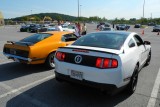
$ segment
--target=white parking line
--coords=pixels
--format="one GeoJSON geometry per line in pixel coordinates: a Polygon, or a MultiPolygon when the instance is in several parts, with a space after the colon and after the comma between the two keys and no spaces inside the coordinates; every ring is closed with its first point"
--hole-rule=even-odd
{"type": "Polygon", "coordinates": [[[0,66],[1,65],[13,62],[14,61],[3,61],[5,62],[0,62],[0,66]]]}
{"type": "Polygon", "coordinates": [[[20,95],[20,93],[22,97],[26,99],[26,100],[31,102],[33,104],[38,106],[49,107],[50,107],[50,106],[44,103],[43,103],[40,101],[34,98],[27,95],[20,91],[27,88],[28,88],[32,86],[37,85],[41,83],[51,79],[54,78],[55,75],[50,75],[52,76],[49,76],[45,78],[41,79],[31,83],[21,87],[17,89],[13,89],[13,88],[1,82],[0,81],[0,86],[1,86],[6,89],[9,90],[10,90],[10,91],[4,94],[0,95],[0,99],[8,96],[9,95],[13,94],[20,95]]]}
{"type": "Polygon", "coordinates": [[[148,103],[147,107],[154,107],[155,105],[158,94],[160,83],[160,67],[159,70],[157,77],[155,81],[154,86],[152,90],[152,92],[148,103]]]}

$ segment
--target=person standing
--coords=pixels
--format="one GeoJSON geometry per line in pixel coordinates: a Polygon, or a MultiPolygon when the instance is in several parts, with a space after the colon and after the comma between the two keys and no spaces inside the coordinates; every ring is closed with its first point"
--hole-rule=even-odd
{"type": "Polygon", "coordinates": [[[63,31],[62,27],[60,22],[58,22],[58,25],[56,27],[57,31],[63,31]]]}
{"type": "Polygon", "coordinates": [[[82,27],[82,35],[86,35],[87,31],[87,28],[85,22],[82,27]]]}
{"type": "Polygon", "coordinates": [[[78,23],[75,23],[75,35],[78,37],[80,37],[78,25],[78,23]]]}

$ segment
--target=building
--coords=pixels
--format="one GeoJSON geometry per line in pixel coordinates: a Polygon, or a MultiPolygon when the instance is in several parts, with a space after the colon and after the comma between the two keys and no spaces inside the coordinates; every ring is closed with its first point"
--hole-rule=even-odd
{"type": "Polygon", "coordinates": [[[0,26],[3,25],[4,25],[4,18],[1,11],[0,12],[0,26]]]}

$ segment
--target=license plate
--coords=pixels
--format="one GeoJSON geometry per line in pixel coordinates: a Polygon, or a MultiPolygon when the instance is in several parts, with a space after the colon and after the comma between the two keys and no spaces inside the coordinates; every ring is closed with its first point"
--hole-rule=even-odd
{"type": "Polygon", "coordinates": [[[75,79],[82,80],[83,78],[83,73],[78,71],[71,70],[71,72],[70,77],[75,79]]]}

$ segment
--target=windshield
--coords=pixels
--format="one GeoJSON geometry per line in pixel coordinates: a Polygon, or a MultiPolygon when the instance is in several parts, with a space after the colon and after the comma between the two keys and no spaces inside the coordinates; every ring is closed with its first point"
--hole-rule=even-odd
{"type": "Polygon", "coordinates": [[[53,34],[42,33],[39,33],[32,35],[28,37],[21,40],[19,41],[21,42],[25,42],[36,43],[45,39],[51,36],[53,34]]]}
{"type": "Polygon", "coordinates": [[[120,49],[122,46],[128,35],[123,34],[111,33],[91,33],[93,34],[89,34],[83,37],[82,37],[73,43],[72,45],[81,46],[97,47],[111,49],[121,50],[120,49]]]}

